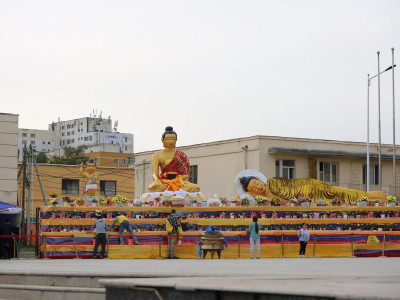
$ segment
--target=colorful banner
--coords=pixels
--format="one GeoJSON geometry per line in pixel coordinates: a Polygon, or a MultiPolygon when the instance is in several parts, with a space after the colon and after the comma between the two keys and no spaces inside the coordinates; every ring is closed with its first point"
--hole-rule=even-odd
{"type": "MultiPolygon", "coordinates": [[[[337,257],[362,256],[400,256],[400,233],[393,233],[389,232],[381,233],[372,232],[362,233],[347,232],[343,233],[329,233],[316,231],[310,233],[311,237],[307,247],[306,256],[311,257],[337,257]],[[379,240],[379,244],[369,244],[368,239],[372,236],[379,240]]],[[[92,257],[94,234],[75,232],[70,234],[46,233],[42,235],[41,258],[73,258],[77,256],[81,258],[88,258],[92,257]]],[[[117,233],[109,233],[107,252],[108,258],[158,258],[161,251],[161,257],[166,257],[167,243],[167,234],[141,233],[135,234],[141,245],[119,245],[117,233]]],[[[283,232],[269,232],[261,234],[261,258],[276,257],[298,257],[299,245],[297,232],[287,231],[283,232]]],[[[222,258],[245,258],[249,257],[249,239],[244,232],[232,232],[223,234],[228,247],[222,251],[222,258]]],[[[198,258],[198,242],[202,232],[196,233],[184,233],[181,245],[177,245],[177,256],[184,258],[198,258]]],[[[124,235],[124,241],[128,239],[128,235],[124,235]]]]}

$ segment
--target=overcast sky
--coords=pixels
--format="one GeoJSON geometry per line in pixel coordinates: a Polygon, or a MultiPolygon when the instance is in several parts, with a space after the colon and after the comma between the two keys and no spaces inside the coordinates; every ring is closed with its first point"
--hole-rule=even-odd
{"type": "MultiPolygon", "coordinates": [[[[119,131],[135,134],[135,152],[162,148],[160,137],[166,125],[171,125],[178,132],[178,146],[256,135],[267,135],[359,141],[366,141],[367,74],[375,75],[377,71],[377,50],[381,51],[382,70],[391,65],[391,47],[395,48],[396,61],[400,62],[400,0],[355,1],[299,1],[256,1],[212,0],[154,1],[150,0],[86,1],[31,1],[0,0],[0,111],[19,114],[19,128],[47,129],[48,124],[58,119],[65,120],[87,116],[95,109],[119,122],[119,131]]],[[[381,76],[382,128],[382,142],[392,144],[392,73],[388,72],[381,76]]],[[[371,84],[371,140],[376,142],[378,138],[377,83],[376,77],[371,84]]],[[[397,69],[396,75],[397,124],[400,124],[400,74],[397,69]]],[[[395,138],[400,142],[400,125],[395,138]]]]}

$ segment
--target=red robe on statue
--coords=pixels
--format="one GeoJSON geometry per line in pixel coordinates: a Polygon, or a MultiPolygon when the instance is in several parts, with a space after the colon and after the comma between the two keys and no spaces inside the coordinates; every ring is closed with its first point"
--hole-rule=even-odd
{"type": "Polygon", "coordinates": [[[182,179],[182,175],[190,175],[190,165],[186,154],[178,150],[176,150],[175,154],[171,162],[166,165],[162,170],[162,172],[159,176],[161,181],[167,190],[174,191],[178,191],[182,187],[184,183],[182,179]],[[168,172],[177,172],[178,176],[173,180],[168,179],[168,172]]]}
{"type": "Polygon", "coordinates": [[[181,151],[178,150],[177,149],[173,158],[170,163],[169,163],[162,169],[162,173],[159,175],[160,179],[167,179],[167,172],[171,172],[174,171],[178,173],[178,175],[189,175],[190,173],[190,165],[187,157],[185,153],[181,151]]]}

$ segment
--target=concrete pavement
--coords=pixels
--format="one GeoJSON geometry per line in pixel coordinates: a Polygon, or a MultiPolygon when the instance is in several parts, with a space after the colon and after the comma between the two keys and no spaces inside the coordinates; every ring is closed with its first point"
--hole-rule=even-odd
{"type": "Polygon", "coordinates": [[[0,274],[14,274],[56,276],[71,276],[80,277],[95,276],[102,278],[102,283],[107,287],[165,287],[184,290],[219,290],[240,292],[251,291],[259,293],[290,294],[309,296],[331,297],[339,299],[400,299],[400,258],[312,258],[292,259],[284,258],[282,259],[264,259],[256,260],[244,259],[204,260],[200,259],[160,260],[118,260],[114,259],[94,260],[89,259],[59,260],[22,260],[0,261],[0,274]],[[112,278],[119,278],[116,282],[112,278]]]}

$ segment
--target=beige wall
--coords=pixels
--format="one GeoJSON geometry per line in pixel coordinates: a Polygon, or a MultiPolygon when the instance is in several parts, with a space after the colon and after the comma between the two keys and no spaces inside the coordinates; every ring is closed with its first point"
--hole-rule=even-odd
{"type": "MultiPolygon", "coordinates": [[[[41,164],[37,164],[43,187],[46,199],[48,200],[50,192],[54,192],[58,195],[57,198],[61,199],[65,196],[69,196],[74,200],[84,196],[83,191],[86,179],[80,175],[80,166],[63,165],[41,164]],[[79,194],[62,194],[62,179],[74,179],[79,180],[79,194]]],[[[100,165],[97,169],[97,174],[100,181],[116,181],[116,194],[124,196],[130,199],[134,199],[134,193],[135,185],[134,174],[135,170],[131,168],[102,167],[100,165]]],[[[32,201],[31,210],[31,216],[35,216],[35,210],[39,207],[44,206],[44,202],[36,172],[34,168],[32,171],[32,192],[31,196],[32,201]]],[[[22,195],[22,180],[19,180],[19,189],[22,195]]],[[[28,206],[26,201],[25,206],[27,210],[28,206]]],[[[23,165],[19,164],[19,168],[23,165]]],[[[25,199],[29,199],[27,195],[25,199]]],[[[108,196],[111,198],[114,196],[108,196]]]]}
{"type": "Polygon", "coordinates": [[[18,155],[18,115],[10,114],[0,113],[0,201],[13,204],[17,204],[17,177],[18,155]]]}
{"type": "MultiPolygon", "coordinates": [[[[309,157],[316,158],[317,174],[319,180],[319,165],[321,161],[338,163],[337,185],[344,187],[365,190],[365,186],[362,182],[362,169],[367,159],[347,156],[317,155],[277,153],[269,153],[269,148],[280,148],[315,151],[336,151],[365,154],[367,149],[365,143],[348,142],[277,137],[256,136],[252,137],[194,145],[178,148],[187,154],[191,165],[198,165],[198,183],[206,197],[211,197],[215,192],[219,196],[227,196],[231,198],[236,196],[233,187],[233,181],[236,175],[244,169],[244,153],[241,147],[248,146],[247,159],[247,169],[257,169],[268,178],[276,176],[275,163],[276,159],[286,159],[295,160],[295,178],[309,178],[309,157]]],[[[136,160],[136,197],[147,191],[147,186],[152,182],[151,171],[151,156],[153,152],[143,152],[135,154],[136,160]],[[145,160],[145,171],[143,172],[143,160],[145,160]],[[142,180],[145,172],[145,181],[142,180]]],[[[393,194],[392,160],[386,158],[382,163],[382,189],[388,194],[393,194]]],[[[382,145],[382,154],[391,154],[392,147],[388,145],[382,145]]],[[[377,147],[374,143],[371,147],[371,154],[377,153],[377,147]]],[[[397,180],[397,189],[398,195],[400,190],[400,175],[399,173],[397,180]]],[[[371,164],[378,164],[376,159],[371,159],[371,164]]],[[[371,185],[371,190],[377,190],[378,186],[371,185]]],[[[396,172],[400,173],[400,164],[398,163],[396,172]]],[[[400,147],[397,147],[397,154],[400,155],[400,147]]]]}

